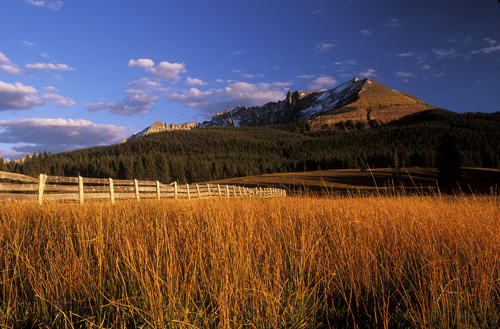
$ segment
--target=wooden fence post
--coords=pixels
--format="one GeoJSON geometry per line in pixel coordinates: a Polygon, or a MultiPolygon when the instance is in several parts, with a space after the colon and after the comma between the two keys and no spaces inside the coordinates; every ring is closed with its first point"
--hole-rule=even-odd
{"type": "Polygon", "coordinates": [[[109,186],[110,200],[112,204],[115,204],[114,187],[113,180],[112,178],[109,178],[109,186]]]}
{"type": "Polygon", "coordinates": [[[229,198],[230,198],[229,186],[227,184],[226,186],[226,193],[227,193],[226,197],[229,198]]]}
{"type": "Polygon", "coordinates": [[[160,192],[160,182],[158,181],[156,181],[156,185],[157,195],[158,200],[160,200],[161,197],[160,192]]]}
{"type": "Polygon", "coordinates": [[[187,192],[187,197],[189,201],[191,197],[190,198],[190,193],[189,184],[186,184],[187,192]]]}
{"type": "Polygon", "coordinates": [[[200,191],[199,186],[198,184],[195,184],[195,186],[197,190],[198,198],[201,199],[201,195],[200,191]]]}
{"type": "Polygon", "coordinates": [[[212,198],[211,193],[210,186],[211,185],[207,183],[208,194],[210,199],[212,198]]]}
{"type": "Polygon", "coordinates": [[[177,199],[178,197],[177,182],[178,181],[174,181],[174,198],[177,199]]]}
{"type": "Polygon", "coordinates": [[[47,177],[47,175],[41,174],[39,175],[38,194],[38,201],[41,206],[43,203],[43,196],[44,188],[47,177]]]}
{"type": "Polygon", "coordinates": [[[84,201],[84,189],[83,178],[80,176],[78,176],[79,192],[79,199],[80,205],[83,205],[84,201]]]}
{"type": "Polygon", "coordinates": [[[134,179],[135,194],[136,198],[139,201],[140,200],[139,191],[138,183],[137,179],[134,179]]]}

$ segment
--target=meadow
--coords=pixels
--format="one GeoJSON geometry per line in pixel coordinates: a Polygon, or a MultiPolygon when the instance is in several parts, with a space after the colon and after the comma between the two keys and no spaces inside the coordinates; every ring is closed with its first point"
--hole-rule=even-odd
{"type": "Polygon", "coordinates": [[[103,202],[89,202],[84,205],[51,203],[41,206],[34,203],[2,203],[0,209],[0,328],[342,328],[500,328],[500,204],[498,196],[444,196],[437,194],[432,196],[298,196],[285,198],[251,199],[128,201],[113,205],[103,202]]]}

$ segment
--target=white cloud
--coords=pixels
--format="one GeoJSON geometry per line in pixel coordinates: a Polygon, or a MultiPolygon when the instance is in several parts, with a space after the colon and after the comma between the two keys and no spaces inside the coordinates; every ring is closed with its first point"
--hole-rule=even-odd
{"type": "Polygon", "coordinates": [[[251,106],[258,106],[273,101],[278,101],[284,99],[291,83],[287,82],[264,83],[254,84],[244,82],[224,81],[220,80],[219,83],[229,83],[226,87],[214,90],[202,91],[196,88],[193,88],[166,93],[165,95],[169,101],[186,103],[186,107],[199,110],[205,115],[207,119],[215,113],[225,109],[232,109],[238,105],[251,106]]]}
{"type": "Polygon", "coordinates": [[[79,119],[75,120],[71,119],[31,118],[16,120],[0,120],[0,127],[4,130],[0,132],[0,143],[17,144],[13,149],[17,152],[17,157],[21,157],[28,153],[38,152],[44,150],[52,152],[57,152],[98,145],[114,143],[118,142],[124,139],[129,132],[128,128],[119,126],[98,124],[85,120],[79,119]]]}
{"type": "Polygon", "coordinates": [[[320,54],[326,53],[330,51],[330,50],[336,45],[332,43],[328,43],[320,42],[315,48],[315,53],[320,54]]]}
{"type": "Polygon", "coordinates": [[[334,86],[337,82],[333,77],[327,76],[323,76],[317,78],[313,80],[309,83],[308,88],[312,90],[320,90],[330,88],[334,86]]]}
{"type": "Polygon", "coordinates": [[[130,93],[122,101],[118,102],[108,102],[86,103],[88,111],[97,111],[106,109],[110,110],[113,114],[124,115],[147,114],[153,107],[154,102],[158,99],[156,95],[150,94],[138,93],[134,94],[130,93]]]}
{"type": "Polygon", "coordinates": [[[47,93],[43,95],[43,97],[46,101],[50,101],[55,103],[58,107],[63,107],[72,106],[76,104],[73,99],[56,94],[52,93],[47,93]]]}
{"type": "Polygon", "coordinates": [[[142,59],[134,60],[130,59],[127,67],[140,67],[149,72],[155,77],[160,79],[169,80],[177,80],[180,74],[186,72],[185,65],[178,63],[170,63],[166,61],[160,62],[159,64],[155,65],[154,61],[147,59],[142,59]]]}
{"type": "Polygon", "coordinates": [[[50,70],[57,71],[71,71],[75,69],[71,67],[66,64],[62,64],[44,63],[34,63],[32,64],[26,64],[25,67],[32,70],[39,71],[52,71],[50,70]]]}
{"type": "Polygon", "coordinates": [[[158,81],[152,80],[145,77],[131,82],[126,85],[127,89],[124,91],[129,94],[148,94],[158,92],[164,92],[168,90],[158,81]]]}
{"type": "Polygon", "coordinates": [[[163,86],[158,80],[152,80],[149,78],[145,77],[131,82],[126,85],[125,93],[128,95],[123,100],[115,102],[106,102],[86,103],[87,110],[91,111],[108,110],[112,113],[120,115],[126,115],[147,114],[150,110],[154,108],[154,103],[159,99],[157,95],[160,93],[166,92],[168,89],[163,86]]]}
{"type": "Polygon", "coordinates": [[[0,63],[10,64],[10,60],[7,57],[7,56],[0,52],[0,63]]]}
{"type": "Polygon", "coordinates": [[[23,72],[17,67],[18,66],[11,63],[11,62],[7,56],[0,52],[0,73],[15,74],[20,74],[23,72]]]}
{"type": "Polygon", "coordinates": [[[244,82],[233,82],[223,89],[218,90],[218,97],[228,99],[239,102],[244,105],[250,106],[261,105],[271,101],[275,101],[283,99],[285,95],[284,87],[290,84],[288,83],[266,83],[252,84],[244,82]]]}
{"type": "Polygon", "coordinates": [[[44,104],[44,101],[37,95],[38,91],[33,87],[24,85],[18,82],[11,84],[0,81],[0,111],[7,110],[15,110],[28,109],[35,106],[44,104]]]}
{"type": "Polygon", "coordinates": [[[213,95],[215,93],[212,91],[207,91],[203,92],[196,88],[189,88],[191,89],[181,91],[180,93],[168,93],[164,95],[171,101],[178,102],[188,102],[190,103],[202,101],[213,95]]]}
{"type": "Polygon", "coordinates": [[[56,1],[36,0],[26,0],[26,3],[39,7],[46,7],[52,10],[56,11],[60,9],[63,5],[63,2],[61,1],[56,1]]]}
{"type": "Polygon", "coordinates": [[[367,71],[363,72],[360,73],[360,76],[362,76],[366,78],[374,76],[377,76],[376,71],[375,69],[368,69],[367,71]]]}
{"type": "Polygon", "coordinates": [[[188,85],[192,86],[201,85],[199,86],[206,85],[208,84],[204,82],[200,79],[195,78],[187,77],[186,82],[188,85]]]}
{"type": "Polygon", "coordinates": [[[60,107],[76,105],[73,99],[59,95],[54,92],[55,88],[50,86],[48,87],[44,87],[45,93],[41,93],[33,87],[24,85],[18,82],[11,84],[0,81],[0,111],[5,110],[21,110],[44,105],[49,102],[53,102],[60,107]]]}
{"type": "Polygon", "coordinates": [[[0,67],[0,72],[9,74],[13,74],[18,75],[22,73],[22,71],[17,67],[13,65],[7,64],[1,64],[0,67]]]}
{"type": "Polygon", "coordinates": [[[421,69],[424,70],[430,70],[431,68],[431,66],[426,64],[422,66],[421,69]]]}
{"type": "Polygon", "coordinates": [[[139,67],[147,70],[153,68],[155,64],[153,63],[155,62],[150,59],[144,59],[132,60],[133,59],[129,60],[128,67],[139,67]]]}
{"type": "Polygon", "coordinates": [[[365,30],[361,30],[360,33],[366,36],[371,35],[372,33],[372,31],[371,30],[363,29],[365,30]]]}

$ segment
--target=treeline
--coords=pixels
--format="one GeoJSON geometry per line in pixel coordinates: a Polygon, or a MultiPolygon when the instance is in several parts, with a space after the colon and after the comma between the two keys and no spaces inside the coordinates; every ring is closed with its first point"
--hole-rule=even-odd
{"type": "Polygon", "coordinates": [[[41,173],[60,176],[109,177],[120,179],[141,179],[158,180],[164,183],[175,181],[189,183],[269,173],[308,171],[331,169],[378,168],[391,167],[396,161],[402,166],[436,167],[442,139],[445,134],[450,136],[459,153],[461,166],[470,167],[500,168],[500,113],[487,114],[481,113],[459,114],[443,110],[425,111],[379,127],[367,129],[362,125],[356,125],[351,129],[328,129],[312,132],[307,122],[299,122],[294,124],[253,128],[231,127],[166,132],[148,135],[125,143],[108,146],[95,147],[56,154],[39,153],[33,155],[21,164],[13,162],[3,165],[10,171],[35,176],[41,173]]]}

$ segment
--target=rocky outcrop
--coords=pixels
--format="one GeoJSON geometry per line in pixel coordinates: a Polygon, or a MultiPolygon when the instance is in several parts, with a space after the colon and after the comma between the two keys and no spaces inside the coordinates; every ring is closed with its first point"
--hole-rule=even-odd
{"type": "Polygon", "coordinates": [[[159,132],[179,130],[187,130],[194,129],[199,127],[199,122],[190,122],[182,124],[171,124],[169,125],[160,121],[154,122],[154,124],[135,134],[122,142],[124,142],[130,139],[137,138],[146,135],[159,132]]]}

